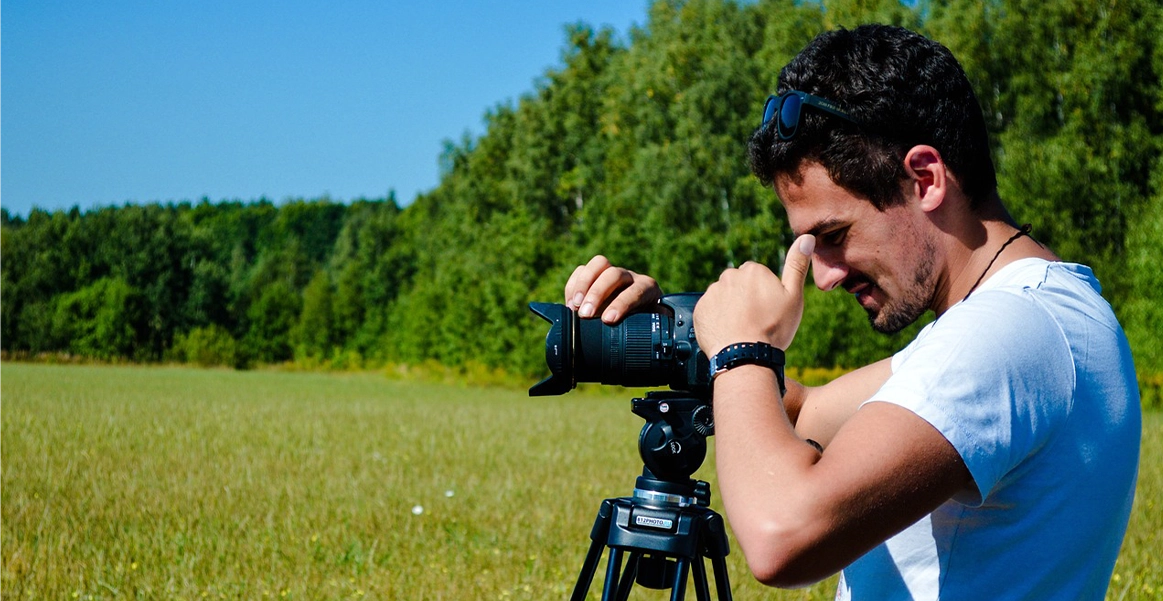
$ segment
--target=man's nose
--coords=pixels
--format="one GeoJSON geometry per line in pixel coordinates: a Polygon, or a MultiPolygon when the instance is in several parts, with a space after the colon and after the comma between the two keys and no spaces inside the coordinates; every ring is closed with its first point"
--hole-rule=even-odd
{"type": "Polygon", "coordinates": [[[828,291],[836,287],[846,278],[849,272],[847,266],[842,263],[829,261],[818,253],[812,257],[812,268],[815,284],[820,290],[828,291]]]}

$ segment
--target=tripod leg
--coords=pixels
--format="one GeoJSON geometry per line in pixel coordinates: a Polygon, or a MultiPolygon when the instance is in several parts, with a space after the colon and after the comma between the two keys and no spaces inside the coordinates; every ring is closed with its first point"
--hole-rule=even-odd
{"type": "Polygon", "coordinates": [[[606,499],[601,504],[590,533],[591,543],[572,596],[570,601],[584,601],[591,585],[604,548],[608,540],[613,504],[611,499],[606,499]]]}
{"type": "Polygon", "coordinates": [[[692,569],[693,567],[693,576],[696,594],[697,601],[710,601],[710,595],[706,569],[702,557],[698,557],[693,560],[692,569]]]}
{"type": "Polygon", "coordinates": [[[623,551],[616,548],[611,548],[607,566],[607,570],[602,597],[602,601],[612,601],[615,590],[619,585],[619,573],[621,566],[623,551]]]}
{"type": "Polygon", "coordinates": [[[712,558],[712,565],[714,573],[719,601],[732,601],[732,595],[729,582],[725,557],[719,556],[712,558]]]}
{"type": "Polygon", "coordinates": [[[685,558],[678,558],[676,563],[672,587],[671,601],[682,601],[685,597],[686,585],[690,569],[690,559],[685,558]]]}
{"type": "Polygon", "coordinates": [[[636,580],[639,566],[642,556],[642,552],[630,552],[626,566],[623,571],[621,580],[618,584],[616,596],[616,601],[627,601],[631,590],[636,580]]]}
{"type": "Polygon", "coordinates": [[[602,540],[595,539],[592,542],[572,594],[571,601],[584,601],[586,597],[596,571],[597,565],[603,552],[604,544],[602,540]]]}

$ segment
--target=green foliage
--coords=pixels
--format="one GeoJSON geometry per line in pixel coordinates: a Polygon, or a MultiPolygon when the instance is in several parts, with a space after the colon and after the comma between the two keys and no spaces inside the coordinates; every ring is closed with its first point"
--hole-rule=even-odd
{"type": "Polygon", "coordinates": [[[999,181],[1003,198],[1010,199],[1015,218],[1033,223],[1035,236],[1055,249],[1063,258],[1092,265],[1109,290],[1128,286],[1121,258],[1125,252],[1128,221],[1150,197],[1150,172],[1160,154],[1163,117],[1151,108],[1160,93],[1160,81],[1151,64],[1151,49],[1159,43],[1153,30],[1163,14],[1158,3],[1148,0],[1087,2],[1007,2],[995,24],[994,63],[1012,75],[999,81],[997,109],[1003,129],[999,137],[999,169],[1005,176],[999,181]]]}
{"type": "Polygon", "coordinates": [[[333,295],[330,282],[325,272],[319,270],[302,292],[302,308],[297,325],[292,333],[298,355],[317,359],[328,355],[336,342],[333,324],[333,295]]]}
{"type": "MultiPolygon", "coordinates": [[[[328,199],[131,206],[49,212],[35,210],[24,220],[4,213],[0,222],[1,347],[19,353],[68,352],[92,356],[241,365],[293,361],[310,368],[439,362],[449,369],[502,370],[527,376],[543,372],[543,324],[525,309],[531,300],[558,300],[569,273],[596,253],[657,279],[667,292],[704,289],[724,268],[752,260],[778,268],[792,237],[777,198],[749,175],[743,149],[783,65],[821,30],[873,21],[913,26],[951,47],[977,90],[992,136],[1001,194],[1017,218],[1064,258],[1093,266],[1127,331],[1140,373],[1163,374],[1160,249],[1163,227],[1163,9],[1154,1],[929,0],[912,4],[889,0],[761,1],[663,0],[651,4],[648,21],[622,38],[580,23],[566,27],[560,64],[546,72],[527,95],[488,110],[484,135],[445,142],[439,186],[401,209],[393,198],[337,203],[328,199]]],[[[902,346],[920,325],[892,338],[871,334],[863,311],[845,295],[811,290],[790,362],[805,367],[850,368],[887,356],[902,346]]]]}
{"type": "MultiPolygon", "coordinates": [[[[1163,380],[1163,341],[1160,336],[1163,331],[1163,266],[1159,259],[1163,256],[1163,157],[1155,171],[1154,196],[1139,209],[1130,221],[1127,237],[1127,250],[1123,264],[1115,267],[1131,274],[1129,290],[1122,303],[1115,308],[1119,310],[1138,367],[1142,370],[1159,376],[1158,380],[1163,380]]],[[[1163,407],[1163,394],[1156,398],[1163,407]]]]}
{"type": "Polygon", "coordinates": [[[917,29],[921,22],[920,16],[899,0],[822,0],[825,29],[841,27],[851,28],[864,23],[882,23],[917,29]]]}
{"type": "Polygon", "coordinates": [[[262,288],[259,298],[249,306],[247,313],[250,327],[242,341],[244,355],[246,359],[266,363],[284,362],[292,358],[293,352],[292,330],[299,318],[302,302],[300,297],[287,282],[277,281],[262,288]]]}
{"type": "Polygon", "coordinates": [[[169,355],[170,359],[178,361],[207,367],[218,366],[233,367],[238,364],[239,355],[237,343],[225,329],[215,323],[208,326],[195,328],[187,333],[178,334],[175,339],[169,355]]]}
{"type": "Polygon", "coordinates": [[[1141,396],[1141,404],[1145,409],[1158,411],[1163,409],[1163,374],[1155,373],[1151,374],[1139,374],[1139,385],[1141,396]]]}
{"type": "Polygon", "coordinates": [[[50,338],[62,344],[72,353],[106,360],[131,356],[133,351],[135,331],[131,321],[135,315],[134,305],[141,302],[140,294],[123,280],[115,278],[103,278],[79,290],[54,297],[50,338]]]}

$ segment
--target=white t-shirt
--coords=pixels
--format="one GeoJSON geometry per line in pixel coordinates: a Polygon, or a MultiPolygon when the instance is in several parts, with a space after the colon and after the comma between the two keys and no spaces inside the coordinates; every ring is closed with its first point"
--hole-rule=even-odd
{"type": "Polygon", "coordinates": [[[957,304],[923,330],[911,344],[892,358],[893,375],[868,402],[890,402],[908,409],[935,426],[958,451],[978,488],[952,498],[926,517],[863,556],[843,571],[836,597],[842,600],[943,599],[1001,600],[1014,599],[1103,599],[1128,522],[1137,474],[1141,421],[1137,383],[1128,343],[1090,268],[1080,265],[1025,258],[1002,268],[965,301],[957,304]]]}

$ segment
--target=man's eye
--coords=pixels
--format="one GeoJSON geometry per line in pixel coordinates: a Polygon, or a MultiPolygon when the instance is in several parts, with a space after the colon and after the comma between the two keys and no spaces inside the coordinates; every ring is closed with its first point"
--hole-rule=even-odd
{"type": "Polygon", "coordinates": [[[824,243],[831,245],[838,245],[843,242],[847,232],[847,228],[843,228],[823,234],[822,236],[824,243]]]}

